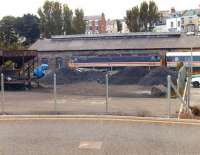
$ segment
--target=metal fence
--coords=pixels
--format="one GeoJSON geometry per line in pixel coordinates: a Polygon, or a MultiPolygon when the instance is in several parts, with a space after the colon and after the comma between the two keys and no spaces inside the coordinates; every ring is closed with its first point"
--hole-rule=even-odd
{"type": "Polygon", "coordinates": [[[18,92],[14,91],[4,91],[4,77],[1,73],[1,114],[13,115],[17,114],[22,115],[30,115],[61,114],[88,114],[97,115],[101,114],[118,115],[129,115],[145,117],[177,117],[177,112],[180,107],[180,102],[177,100],[180,99],[183,104],[183,99],[182,99],[172,83],[170,77],[168,77],[168,92],[166,97],[158,98],[152,97],[150,94],[150,88],[146,88],[135,85],[127,84],[116,85],[112,83],[109,71],[105,75],[105,82],[101,83],[102,84],[89,82],[83,85],[81,91],[78,87],[82,84],[61,85],[57,85],[56,80],[57,78],[55,73],[53,82],[54,81],[52,86],[47,88],[36,88],[33,90],[22,91],[18,92]],[[176,91],[179,98],[171,99],[171,86],[176,91]],[[69,94],[70,90],[77,91],[75,94],[69,94]],[[98,87],[97,89],[96,84],[98,87]]]}

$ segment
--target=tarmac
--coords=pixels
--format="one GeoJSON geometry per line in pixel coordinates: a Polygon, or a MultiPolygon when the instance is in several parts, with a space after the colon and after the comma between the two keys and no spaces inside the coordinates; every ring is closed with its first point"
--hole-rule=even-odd
{"type": "Polygon", "coordinates": [[[177,154],[190,155],[199,154],[200,150],[199,148],[200,140],[199,138],[200,134],[200,121],[196,120],[186,120],[151,118],[145,118],[125,116],[90,116],[86,115],[68,116],[47,116],[39,116],[1,116],[0,121],[0,154],[7,155],[15,154],[16,155],[53,155],[57,154],[62,155],[116,155],[144,155],[148,154],[158,155],[162,154],[166,155],[177,154]]]}

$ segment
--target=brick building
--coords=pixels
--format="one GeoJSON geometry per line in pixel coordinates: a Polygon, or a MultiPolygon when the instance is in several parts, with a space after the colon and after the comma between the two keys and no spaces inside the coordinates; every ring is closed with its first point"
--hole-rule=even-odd
{"type": "Polygon", "coordinates": [[[89,34],[94,34],[105,33],[106,31],[106,21],[104,13],[100,14],[102,15],[90,16],[85,16],[84,19],[86,23],[86,32],[84,33],[89,34]]]}
{"type": "Polygon", "coordinates": [[[190,51],[192,47],[194,51],[200,51],[200,38],[197,36],[187,36],[183,34],[177,33],[131,33],[125,34],[120,33],[116,34],[106,34],[84,35],[57,36],[53,36],[49,39],[40,39],[29,48],[33,50],[37,50],[38,57],[39,63],[45,63],[49,65],[49,69],[52,70],[58,68],[67,66],[73,57],[81,57],[88,58],[86,57],[107,56],[110,58],[114,55],[124,55],[128,56],[134,54],[157,53],[161,55],[165,55],[167,51],[168,52],[181,52],[190,51]]]}

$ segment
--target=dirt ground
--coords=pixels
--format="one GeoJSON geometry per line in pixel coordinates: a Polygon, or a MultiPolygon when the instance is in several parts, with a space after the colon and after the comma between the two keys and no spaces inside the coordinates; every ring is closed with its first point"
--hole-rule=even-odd
{"type": "MultiPolygon", "coordinates": [[[[102,114],[123,115],[146,116],[167,117],[167,109],[166,98],[154,98],[150,96],[150,87],[143,87],[135,85],[110,85],[109,88],[108,113],[106,113],[106,103],[105,92],[106,88],[105,85],[89,82],[91,83],[79,83],[75,84],[61,85],[57,87],[57,104],[54,104],[53,89],[49,86],[45,88],[35,88],[31,90],[23,91],[5,91],[5,99],[4,112],[11,115],[18,114],[22,115],[25,114],[74,114],[102,114]]],[[[171,99],[171,111],[172,117],[176,117],[181,102],[176,99],[171,99]]],[[[194,93],[197,97],[194,101],[197,103],[198,101],[198,89],[194,89],[194,93]]]]}

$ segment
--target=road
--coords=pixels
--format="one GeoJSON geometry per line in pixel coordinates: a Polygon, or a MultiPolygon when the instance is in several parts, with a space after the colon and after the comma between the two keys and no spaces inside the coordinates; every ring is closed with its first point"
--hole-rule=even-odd
{"type": "Polygon", "coordinates": [[[37,120],[24,120],[0,121],[0,154],[3,155],[73,155],[145,155],[149,154],[156,155],[166,155],[179,154],[192,155],[200,153],[200,124],[193,125],[181,124],[154,123],[150,122],[103,120],[99,119],[95,120],[89,119],[82,120],[70,119],[52,119],[48,120],[41,119],[37,120]]]}

